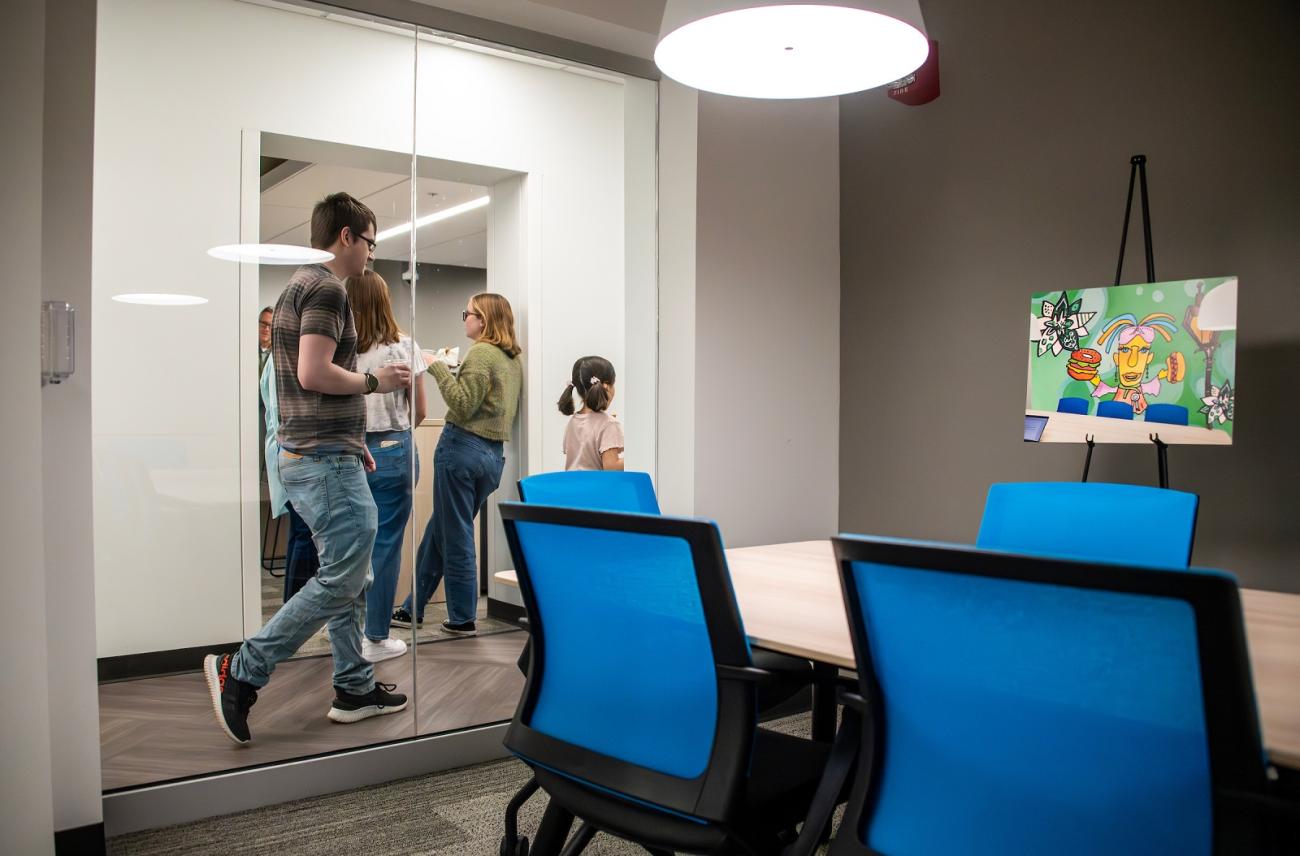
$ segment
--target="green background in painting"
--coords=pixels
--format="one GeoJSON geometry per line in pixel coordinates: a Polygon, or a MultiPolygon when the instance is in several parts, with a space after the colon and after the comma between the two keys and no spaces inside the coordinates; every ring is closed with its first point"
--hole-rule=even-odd
{"type": "MultiPolygon", "coordinates": [[[[1154,357],[1149,370],[1152,377],[1164,366],[1166,357],[1173,351],[1181,351],[1186,360],[1186,376],[1182,382],[1173,385],[1163,380],[1158,396],[1148,396],[1146,401],[1181,405],[1188,409],[1190,426],[1206,427],[1206,416],[1200,412],[1206,379],[1205,353],[1197,349],[1196,342],[1184,328],[1186,311],[1194,304],[1198,284],[1203,282],[1206,294],[1233,277],[1192,280],[1073,290],[1065,291],[1068,300],[1082,299],[1081,311],[1097,313],[1088,323],[1088,335],[1081,338],[1080,347],[1092,348],[1103,355],[1099,373],[1104,382],[1115,387],[1114,336],[1111,354],[1096,341],[1112,319],[1129,312],[1139,320],[1156,311],[1172,315],[1179,329],[1168,343],[1158,333],[1152,347],[1154,357]]],[[[1032,339],[1029,343],[1030,379],[1030,409],[1055,411],[1061,397],[1077,397],[1089,400],[1089,413],[1095,416],[1098,401],[1108,399],[1110,394],[1098,399],[1092,397],[1093,387],[1089,382],[1071,379],[1065,371],[1070,352],[1064,349],[1057,355],[1048,350],[1041,358],[1037,353],[1038,343],[1032,339]]],[[[1219,386],[1228,380],[1236,391],[1235,356],[1236,330],[1222,331],[1213,359],[1212,386],[1219,386]]],[[[1030,305],[1031,318],[1041,318],[1043,300],[1058,302],[1062,291],[1033,293],[1030,305]]],[[[1233,434],[1233,420],[1212,427],[1233,434]]]]}

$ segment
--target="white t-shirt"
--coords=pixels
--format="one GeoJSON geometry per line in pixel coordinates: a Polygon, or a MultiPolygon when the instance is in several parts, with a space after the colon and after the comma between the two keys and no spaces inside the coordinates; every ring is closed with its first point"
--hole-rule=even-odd
{"type": "Polygon", "coordinates": [[[617,418],[607,412],[584,410],[571,416],[564,435],[565,470],[602,470],[601,454],[609,449],[625,447],[624,428],[617,418]]]}
{"type": "MultiPolygon", "coordinates": [[[[366,409],[366,432],[376,432],[411,430],[411,416],[407,404],[408,390],[403,388],[386,394],[373,393],[363,397],[366,409]]],[[[400,334],[398,342],[379,345],[364,353],[358,353],[356,371],[373,373],[389,361],[399,361],[410,366],[413,341],[410,337],[400,334]]],[[[417,342],[415,346],[416,369],[419,374],[427,367],[417,342]]],[[[422,382],[422,374],[417,377],[417,383],[422,382]]]]}

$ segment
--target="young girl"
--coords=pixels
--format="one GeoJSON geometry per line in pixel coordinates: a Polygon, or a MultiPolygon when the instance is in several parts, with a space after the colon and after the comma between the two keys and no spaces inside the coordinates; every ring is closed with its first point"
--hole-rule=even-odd
{"type": "Polygon", "coordinates": [[[377,468],[366,475],[379,517],[372,559],[373,583],[366,596],[366,616],[361,655],[371,663],[403,655],[408,648],[403,640],[388,635],[400,568],[402,544],[413,501],[413,460],[418,473],[418,459],[413,442],[412,428],[424,420],[426,404],[422,372],[426,365],[419,347],[398,328],[392,309],[388,286],[382,277],[370,270],[347,280],[345,285],[357,332],[357,371],[373,373],[386,364],[397,362],[410,365],[414,355],[416,372],[413,403],[405,387],[386,394],[370,394],[364,398],[366,410],[366,443],[377,468]]]}
{"type": "Polygon", "coordinates": [[[558,402],[560,412],[571,417],[566,429],[564,438],[565,470],[623,470],[624,431],[622,425],[607,411],[614,398],[616,378],[614,368],[608,360],[598,356],[586,356],[578,359],[573,365],[571,382],[566,386],[558,402]],[[582,406],[575,414],[574,394],[581,398],[582,406]]]}

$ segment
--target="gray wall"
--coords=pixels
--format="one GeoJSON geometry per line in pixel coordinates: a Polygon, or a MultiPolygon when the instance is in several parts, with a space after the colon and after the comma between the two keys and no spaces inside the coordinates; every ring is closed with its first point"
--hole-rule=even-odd
{"type": "Polygon", "coordinates": [[[23,82],[9,93],[0,174],[8,201],[0,210],[4,270],[3,291],[5,310],[0,316],[0,354],[12,380],[0,413],[0,429],[12,449],[0,487],[0,536],[5,546],[3,580],[5,595],[0,600],[0,642],[11,655],[2,659],[0,682],[8,689],[0,698],[0,722],[5,723],[0,745],[6,772],[0,779],[0,836],[7,852],[53,853],[50,736],[45,604],[46,586],[43,570],[41,426],[42,392],[39,385],[39,311],[42,269],[42,157],[44,29],[45,4],[39,0],[21,0],[5,7],[5,26],[0,29],[0,56],[5,79],[23,82]]]}
{"type": "MultiPolygon", "coordinates": [[[[1131,154],[1148,155],[1157,280],[1231,274],[1240,275],[1237,430],[1232,448],[1175,447],[1169,452],[1172,486],[1202,495],[1195,563],[1235,570],[1246,584],[1300,591],[1295,559],[1300,542],[1300,454],[1296,450],[1296,384],[1300,374],[1300,163],[1300,51],[1300,7],[1282,0],[1226,4],[1204,0],[1035,4],[1005,1],[928,0],[926,22],[940,46],[943,95],[919,109],[890,102],[880,90],[841,100],[842,407],[840,525],[844,530],[968,541],[975,537],[988,484],[1004,480],[1078,479],[1083,447],[1023,444],[1026,297],[1034,290],[1109,285],[1113,278],[1131,154]]],[[[1143,447],[1099,447],[1094,458],[1094,480],[1155,483],[1155,452],[1143,447]]],[[[1127,519],[1119,509],[1097,509],[1092,525],[1100,537],[1137,537],[1160,521],[1127,519]]],[[[1134,225],[1124,281],[1144,281],[1140,233],[1134,225]]]]}
{"type": "MultiPolygon", "coordinates": [[[[700,94],[698,118],[694,400],[695,404],[695,513],[717,519],[729,546],[824,538],[835,532],[839,470],[839,316],[837,104],[833,99],[797,102],[758,101],[700,94]]],[[[674,418],[673,378],[666,377],[661,398],[665,422],[674,418]]]]}

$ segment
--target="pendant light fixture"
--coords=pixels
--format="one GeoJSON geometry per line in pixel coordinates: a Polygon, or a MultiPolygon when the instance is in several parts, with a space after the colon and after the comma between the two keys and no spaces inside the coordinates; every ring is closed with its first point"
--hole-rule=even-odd
{"type": "Polygon", "coordinates": [[[930,52],[918,0],[821,0],[817,2],[782,0],[667,0],[655,55],[656,64],[664,74],[685,85],[710,92],[743,97],[784,99],[834,96],[879,86],[903,77],[921,66],[930,52]]]}

